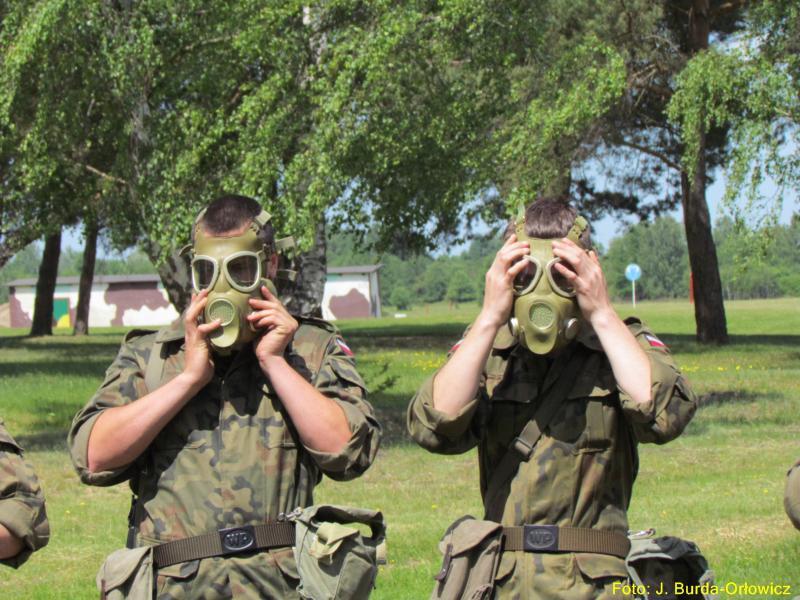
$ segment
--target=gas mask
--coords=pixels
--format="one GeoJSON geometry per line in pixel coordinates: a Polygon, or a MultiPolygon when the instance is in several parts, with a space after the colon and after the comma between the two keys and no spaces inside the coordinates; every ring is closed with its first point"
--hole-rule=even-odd
{"type": "MultiPolygon", "coordinates": [[[[206,211],[202,211],[195,221],[194,232],[194,244],[191,248],[191,272],[194,292],[209,289],[208,298],[202,317],[207,324],[218,319],[222,325],[209,334],[209,341],[218,352],[223,353],[239,349],[256,338],[260,334],[246,318],[252,311],[249,303],[250,298],[262,298],[260,287],[265,286],[277,297],[276,287],[268,277],[267,268],[269,256],[267,250],[256,235],[271,217],[266,211],[262,211],[242,234],[234,236],[211,236],[197,226],[206,211]]],[[[276,242],[276,247],[285,248],[294,244],[290,237],[276,242]]]]}
{"type": "MultiPolygon", "coordinates": [[[[573,284],[556,270],[555,264],[560,262],[571,269],[569,264],[554,256],[552,248],[552,239],[530,238],[525,232],[524,211],[515,223],[517,240],[530,242],[530,254],[523,257],[529,263],[516,277],[513,283],[514,302],[513,315],[509,323],[512,334],[533,353],[539,355],[550,355],[569,344],[581,332],[582,316],[575,297],[573,284]]],[[[583,217],[578,216],[566,237],[580,246],[579,236],[589,225],[583,217]]]]}

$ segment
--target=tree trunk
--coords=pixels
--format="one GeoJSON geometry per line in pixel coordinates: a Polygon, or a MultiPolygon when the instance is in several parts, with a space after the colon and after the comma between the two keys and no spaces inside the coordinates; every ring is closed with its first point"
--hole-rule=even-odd
{"type": "Polygon", "coordinates": [[[289,311],[295,314],[318,317],[322,315],[321,308],[327,273],[325,225],[324,219],[320,218],[315,231],[315,244],[307,253],[299,253],[295,259],[293,267],[297,274],[297,279],[294,287],[288,296],[281,294],[289,311]]]}
{"type": "MultiPolygon", "coordinates": [[[[692,183],[685,172],[681,174],[682,198],[689,259],[694,283],[694,304],[697,340],[702,343],[727,344],[728,340],[725,314],[717,255],[712,233],[709,213],[705,195],[705,161],[702,151],[699,155],[692,183]]],[[[704,146],[704,135],[700,142],[701,150],[704,146]]]]}
{"type": "MultiPolygon", "coordinates": [[[[694,282],[696,337],[699,342],[722,344],[728,343],[728,338],[717,255],[713,238],[708,207],[705,195],[706,184],[705,133],[701,130],[693,178],[689,180],[688,174],[681,172],[682,200],[689,258],[694,282]]],[[[709,47],[710,13],[708,0],[694,0],[689,17],[689,33],[690,51],[692,56],[709,47]]]]}
{"type": "Polygon", "coordinates": [[[37,336],[52,335],[53,321],[54,296],[60,255],[61,237],[61,228],[57,232],[46,238],[42,260],[40,264],[36,289],[36,294],[32,324],[29,336],[37,336]]]}
{"type": "Polygon", "coordinates": [[[188,256],[180,256],[179,250],[175,250],[168,258],[165,262],[158,267],[159,274],[170,301],[180,314],[190,305],[192,291],[191,280],[190,262],[188,256]]]}
{"type": "Polygon", "coordinates": [[[73,335],[85,335],[89,333],[88,321],[89,317],[91,292],[92,288],[95,269],[97,245],[99,230],[99,225],[96,223],[86,223],[85,230],[86,241],[83,256],[82,266],[79,285],[79,293],[74,326],[73,331],[73,335]]]}

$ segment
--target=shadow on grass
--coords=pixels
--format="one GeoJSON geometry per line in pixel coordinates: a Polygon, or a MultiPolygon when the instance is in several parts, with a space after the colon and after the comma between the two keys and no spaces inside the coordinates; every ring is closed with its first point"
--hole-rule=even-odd
{"type": "Polygon", "coordinates": [[[54,429],[49,429],[26,435],[21,435],[15,436],[16,441],[27,451],[67,450],[67,441],[68,428],[56,428],[54,429]]]}
{"type": "Polygon", "coordinates": [[[782,395],[775,392],[759,393],[735,389],[733,390],[712,391],[705,394],[699,395],[699,407],[705,407],[734,404],[748,404],[758,400],[768,401],[780,399],[782,395]]]}
{"type": "Polygon", "coordinates": [[[73,359],[59,362],[58,357],[54,357],[51,362],[46,363],[34,362],[12,362],[0,363],[0,377],[13,377],[29,375],[51,376],[55,375],[85,377],[97,380],[99,386],[103,378],[103,374],[113,358],[77,360],[73,359]]]}
{"type": "Polygon", "coordinates": [[[658,337],[664,341],[672,352],[679,354],[700,354],[717,351],[726,348],[735,349],[739,346],[751,346],[755,345],[772,346],[781,346],[789,348],[797,348],[800,344],[800,335],[749,334],[745,335],[731,335],[729,344],[725,346],[698,343],[694,335],[688,334],[675,334],[658,332],[658,337]]]}
{"type": "Polygon", "coordinates": [[[349,342],[358,338],[370,338],[381,337],[393,339],[415,337],[435,337],[460,338],[469,322],[436,323],[428,324],[422,323],[406,324],[400,321],[395,323],[372,327],[356,326],[352,327],[342,324],[341,330],[349,342]]]}

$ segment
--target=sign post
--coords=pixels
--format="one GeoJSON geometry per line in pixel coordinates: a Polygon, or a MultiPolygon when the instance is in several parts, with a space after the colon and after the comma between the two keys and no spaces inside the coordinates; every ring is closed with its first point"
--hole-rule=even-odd
{"type": "Polygon", "coordinates": [[[625,277],[631,282],[632,286],[632,300],[634,309],[636,305],[636,282],[641,276],[641,268],[635,263],[630,263],[625,270],[625,277]]]}

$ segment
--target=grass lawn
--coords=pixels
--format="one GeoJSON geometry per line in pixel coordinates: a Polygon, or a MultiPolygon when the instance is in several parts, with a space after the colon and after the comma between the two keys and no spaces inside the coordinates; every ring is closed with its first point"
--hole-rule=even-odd
{"type": "MultiPolygon", "coordinates": [[[[785,471],[800,455],[800,302],[797,298],[766,301],[729,302],[726,307],[732,344],[721,348],[699,346],[693,340],[693,307],[683,302],[641,303],[636,310],[669,346],[704,402],[685,434],[667,446],[640,446],[641,465],[629,516],[632,529],[655,527],[660,535],[678,535],[695,541],[703,550],[720,582],[792,585],[792,597],[800,592],[800,533],[793,529],[782,509],[785,471]]],[[[428,597],[439,560],[435,546],[444,528],[462,513],[481,514],[475,453],[449,457],[431,455],[415,446],[404,433],[405,406],[419,384],[443,362],[445,354],[477,312],[477,304],[454,307],[443,305],[411,309],[406,318],[340,322],[346,340],[354,350],[385,430],[385,442],[374,466],[361,479],[344,484],[325,480],[318,489],[316,500],[383,509],[389,524],[389,564],[381,570],[374,599],[411,599],[428,597]]],[[[96,598],[94,576],[105,555],[124,544],[129,493],[126,487],[94,488],[80,485],[68,461],[64,440],[71,417],[95,390],[118,347],[122,329],[99,331],[82,340],[63,335],[29,340],[19,331],[0,329],[0,414],[36,466],[45,489],[53,534],[52,542],[18,571],[2,568],[1,598],[96,598]]],[[[631,314],[630,306],[619,306],[621,315],[631,314]]]]}

